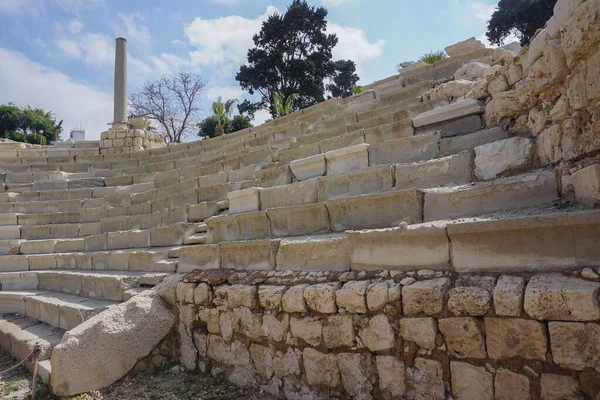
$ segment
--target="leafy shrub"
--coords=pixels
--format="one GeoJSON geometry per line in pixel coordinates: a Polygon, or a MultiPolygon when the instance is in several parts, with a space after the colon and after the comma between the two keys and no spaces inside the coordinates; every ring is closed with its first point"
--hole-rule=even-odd
{"type": "Polygon", "coordinates": [[[419,60],[428,64],[433,64],[438,61],[445,59],[447,56],[445,52],[441,50],[437,50],[439,51],[431,51],[428,53],[423,54],[419,59],[419,60]]]}

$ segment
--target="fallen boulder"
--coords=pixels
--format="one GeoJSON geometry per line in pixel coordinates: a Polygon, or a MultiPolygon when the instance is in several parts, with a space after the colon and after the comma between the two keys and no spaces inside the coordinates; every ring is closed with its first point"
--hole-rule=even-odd
{"type": "Polygon", "coordinates": [[[61,343],[54,348],[51,360],[51,385],[55,394],[59,396],[73,395],[108,386],[127,374],[139,360],[147,356],[171,330],[176,320],[176,316],[161,297],[153,292],[137,295],[125,303],[118,304],[91,318],[65,334],[61,343]]]}

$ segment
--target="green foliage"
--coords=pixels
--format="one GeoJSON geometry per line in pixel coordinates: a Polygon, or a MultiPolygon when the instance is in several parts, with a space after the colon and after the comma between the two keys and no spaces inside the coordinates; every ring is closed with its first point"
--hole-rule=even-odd
{"type": "Polygon", "coordinates": [[[0,136],[9,138],[9,139],[22,142],[52,144],[55,138],[58,140],[62,131],[62,121],[57,124],[53,114],[40,109],[34,109],[30,107],[20,108],[10,103],[7,105],[0,105],[0,136]]]}
{"type": "Polygon", "coordinates": [[[486,36],[492,44],[501,45],[506,37],[512,34],[516,34],[519,39],[522,46],[529,44],[530,40],[538,29],[543,27],[553,14],[553,10],[557,0],[500,0],[498,4],[498,9],[493,13],[488,25],[486,36]]]}
{"type": "Polygon", "coordinates": [[[352,90],[353,94],[358,94],[362,93],[363,89],[362,90],[362,86],[356,85],[354,86],[353,86],[352,90]]]}
{"type": "Polygon", "coordinates": [[[293,0],[284,14],[274,13],[263,22],[260,32],[253,36],[254,47],[248,51],[247,57],[248,63],[241,66],[236,78],[242,88],[252,95],[257,94],[261,96],[257,102],[246,100],[237,107],[240,113],[252,117],[257,110],[268,109],[274,118],[277,114],[272,104],[273,94],[278,91],[287,99],[291,94],[298,93],[297,101],[293,105],[293,111],[324,101],[326,89],[334,96],[344,96],[352,93],[352,88],[358,80],[354,62],[348,60],[332,61],[332,51],[339,41],[335,34],[326,34],[328,12],[326,8],[310,6],[305,0],[293,0]],[[325,82],[329,82],[326,88],[325,82]]]}
{"type": "MultiPolygon", "coordinates": [[[[433,64],[436,62],[447,58],[446,54],[442,49],[437,51],[431,51],[422,55],[418,60],[418,62],[423,62],[427,64],[433,64]]],[[[408,67],[417,63],[417,61],[411,61],[400,62],[396,67],[396,70],[399,72],[404,68],[408,67]]]]}
{"type": "MultiPolygon", "coordinates": [[[[223,126],[224,132],[226,134],[235,132],[244,129],[248,128],[252,126],[249,119],[245,117],[240,115],[235,115],[232,119],[228,119],[223,126]]],[[[214,116],[211,116],[201,121],[198,125],[199,130],[198,135],[200,137],[207,138],[211,138],[215,136],[215,131],[218,122],[214,116]]]]}
{"type": "Polygon", "coordinates": [[[425,62],[427,64],[433,64],[438,61],[448,58],[447,57],[446,53],[442,50],[437,50],[439,51],[431,51],[428,53],[424,53],[419,59],[419,61],[425,62]]]}
{"type": "Polygon", "coordinates": [[[272,107],[275,111],[275,117],[279,117],[287,115],[293,112],[293,106],[300,94],[296,93],[293,93],[286,97],[280,92],[273,92],[272,107]]]}

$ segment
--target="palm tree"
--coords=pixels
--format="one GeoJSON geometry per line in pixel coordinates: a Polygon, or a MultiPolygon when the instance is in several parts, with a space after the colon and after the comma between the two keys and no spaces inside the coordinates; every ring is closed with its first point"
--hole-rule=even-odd
{"type": "Polygon", "coordinates": [[[297,93],[290,94],[286,99],[284,94],[280,92],[273,92],[273,100],[272,104],[275,112],[275,118],[279,117],[292,113],[292,107],[293,103],[300,95],[297,93]]]}
{"type": "Polygon", "coordinates": [[[224,126],[225,124],[231,116],[232,110],[232,106],[238,101],[235,99],[230,99],[223,103],[220,95],[215,103],[214,101],[212,105],[213,117],[217,120],[217,125],[215,129],[215,137],[220,136],[224,134],[224,126]]]}

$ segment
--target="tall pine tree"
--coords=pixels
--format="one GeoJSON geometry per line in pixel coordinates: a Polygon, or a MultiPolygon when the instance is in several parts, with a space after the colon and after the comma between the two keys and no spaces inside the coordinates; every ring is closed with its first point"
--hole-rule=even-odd
{"type": "Polygon", "coordinates": [[[280,92],[285,98],[297,92],[298,97],[294,104],[294,110],[304,108],[325,100],[326,89],[334,96],[338,97],[350,95],[354,86],[359,79],[354,62],[349,60],[332,61],[332,51],[338,42],[336,34],[326,34],[328,10],[323,7],[311,7],[305,0],[294,0],[284,14],[273,13],[262,25],[261,31],[253,37],[255,47],[248,51],[248,63],[240,67],[236,77],[242,88],[252,94],[259,93],[260,100],[253,102],[246,100],[238,106],[239,112],[252,116],[257,110],[268,109],[274,117],[276,113],[271,104],[273,93],[280,92]]]}

